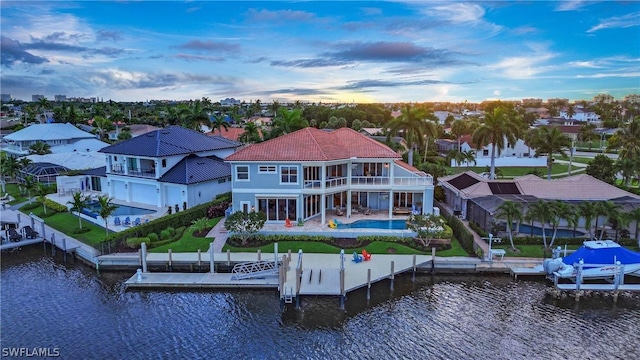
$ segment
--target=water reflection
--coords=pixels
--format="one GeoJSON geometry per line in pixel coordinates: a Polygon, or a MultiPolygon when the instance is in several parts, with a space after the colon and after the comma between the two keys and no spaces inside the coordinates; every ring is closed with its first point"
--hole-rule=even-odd
{"type": "Polygon", "coordinates": [[[11,254],[2,257],[1,306],[2,347],[23,346],[59,346],[63,358],[79,359],[108,358],[226,358],[385,359],[406,358],[427,359],[532,359],[574,359],[639,358],[636,335],[640,314],[640,297],[636,295],[621,296],[616,304],[607,296],[584,298],[577,302],[571,298],[556,299],[546,294],[547,283],[543,281],[512,281],[508,276],[418,276],[414,283],[409,276],[396,277],[393,292],[388,281],[373,284],[369,301],[364,288],[348,294],[344,309],[340,309],[338,299],[333,297],[303,298],[299,311],[290,305],[281,313],[276,291],[125,291],[123,283],[132,272],[97,272],[92,268],[70,261],[65,265],[43,253],[40,247],[25,248],[18,256],[11,254]]]}

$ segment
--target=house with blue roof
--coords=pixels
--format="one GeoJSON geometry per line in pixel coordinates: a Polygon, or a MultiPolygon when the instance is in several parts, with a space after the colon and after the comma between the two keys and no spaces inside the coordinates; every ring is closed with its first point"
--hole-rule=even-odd
{"type": "Polygon", "coordinates": [[[210,201],[220,194],[231,191],[231,166],[222,160],[235,152],[242,144],[219,136],[210,136],[178,126],[169,126],[109,146],[99,151],[106,155],[106,167],[100,190],[117,200],[147,204],[160,207],[179,205],[181,209],[185,203],[190,207],[210,201]]]}

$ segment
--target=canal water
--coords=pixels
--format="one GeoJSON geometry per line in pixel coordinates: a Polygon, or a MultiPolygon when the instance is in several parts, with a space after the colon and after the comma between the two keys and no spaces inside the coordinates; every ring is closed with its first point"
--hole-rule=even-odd
{"type": "Polygon", "coordinates": [[[640,320],[640,295],[625,294],[615,304],[610,296],[582,298],[578,304],[571,298],[557,300],[547,295],[545,289],[550,285],[544,281],[512,280],[507,275],[493,276],[460,275],[418,276],[413,283],[410,275],[397,276],[392,293],[388,281],[372,286],[371,300],[367,303],[365,290],[349,293],[345,310],[340,310],[338,298],[303,298],[300,311],[292,307],[281,313],[276,291],[125,291],[123,283],[133,272],[101,272],[70,260],[66,265],[59,259],[43,255],[43,249],[35,245],[16,253],[2,255],[1,276],[1,345],[3,352],[10,348],[55,348],[63,359],[440,359],[640,359],[638,336],[640,320]]]}

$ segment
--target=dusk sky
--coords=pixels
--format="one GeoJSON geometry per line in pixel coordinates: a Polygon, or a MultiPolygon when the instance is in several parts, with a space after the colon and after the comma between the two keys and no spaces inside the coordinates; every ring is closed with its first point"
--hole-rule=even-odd
{"type": "Polygon", "coordinates": [[[207,97],[213,101],[231,97],[248,102],[260,99],[263,103],[295,101],[324,102],[424,102],[428,101],[477,102],[489,99],[555,98],[588,99],[605,92],[620,100],[626,95],[640,92],[640,2],[595,1],[459,2],[396,1],[388,2],[358,1],[306,1],[294,2],[136,1],[100,2],[87,1],[1,1],[1,92],[29,102],[32,94],[43,94],[50,100],[60,93],[69,97],[93,97],[117,101],[184,100],[207,97]]]}

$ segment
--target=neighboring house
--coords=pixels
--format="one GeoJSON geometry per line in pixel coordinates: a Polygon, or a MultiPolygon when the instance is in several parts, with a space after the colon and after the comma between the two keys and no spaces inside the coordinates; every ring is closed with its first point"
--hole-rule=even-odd
{"type": "Polygon", "coordinates": [[[359,132],[364,135],[371,136],[378,136],[383,135],[383,128],[362,128],[359,132]]]}
{"type": "MultiPolygon", "coordinates": [[[[206,135],[211,136],[221,136],[227,139],[235,141],[239,141],[240,136],[245,132],[244,128],[236,127],[229,127],[228,129],[222,128],[220,132],[216,129],[206,133],[206,135]]],[[[262,137],[262,133],[260,129],[257,130],[262,137]]]]}
{"type": "MultiPolygon", "coordinates": [[[[502,148],[500,152],[496,147],[495,160],[495,166],[499,167],[504,166],[546,167],[546,157],[535,157],[535,150],[526,145],[523,139],[518,139],[516,143],[513,147],[508,145],[505,140],[506,147],[502,148]]],[[[460,151],[468,151],[473,150],[475,153],[475,166],[481,167],[484,166],[490,166],[491,160],[491,154],[492,144],[485,145],[478,150],[472,140],[471,135],[463,135],[460,139],[460,151]]],[[[457,149],[458,139],[452,140],[439,140],[435,143],[440,153],[445,156],[451,150],[457,149]]]]}
{"type": "MultiPolygon", "coordinates": [[[[626,212],[640,207],[640,196],[630,193],[585,174],[581,174],[552,180],[546,180],[534,175],[528,175],[508,180],[489,180],[471,171],[439,178],[438,182],[445,192],[446,205],[457,215],[478,225],[485,230],[489,229],[499,206],[506,201],[515,201],[523,204],[525,214],[528,205],[541,199],[546,200],[560,200],[573,204],[577,204],[583,201],[612,201],[620,206],[622,210],[626,212]]],[[[630,228],[635,230],[635,223],[631,223],[630,228]]],[[[584,221],[580,221],[579,226],[584,226],[584,221]]],[[[599,223],[603,223],[605,219],[601,217],[599,223]]],[[[564,220],[561,225],[568,226],[564,220]]]]}
{"type": "Polygon", "coordinates": [[[28,155],[30,147],[37,142],[44,142],[48,144],[52,153],[87,152],[97,151],[109,145],[97,139],[95,135],[81,130],[75,126],[69,123],[51,123],[49,124],[34,124],[8,135],[4,137],[3,142],[7,143],[4,149],[9,155],[16,157],[28,155]]]}
{"type": "Polygon", "coordinates": [[[260,211],[265,213],[269,222],[284,222],[287,218],[291,220],[319,218],[323,224],[327,221],[328,211],[338,209],[345,209],[345,214],[348,218],[355,211],[362,211],[367,208],[387,214],[390,219],[397,208],[413,210],[420,213],[433,213],[433,177],[401,161],[401,156],[387,146],[351,129],[343,128],[327,132],[313,128],[306,128],[262,143],[251,145],[229,156],[224,160],[232,166],[232,181],[233,211],[260,211]]]}
{"type": "Polygon", "coordinates": [[[133,137],[139,136],[146,133],[160,129],[160,128],[151,125],[143,124],[121,125],[119,124],[116,128],[116,130],[108,132],[108,138],[111,140],[118,140],[118,135],[122,132],[124,128],[128,128],[131,135],[133,137]]]}
{"type": "Polygon", "coordinates": [[[99,151],[106,154],[106,171],[101,186],[103,192],[116,199],[129,202],[136,202],[161,207],[178,205],[182,209],[184,202],[189,207],[210,201],[218,195],[231,190],[230,178],[231,174],[230,166],[221,159],[232,154],[241,144],[218,136],[210,137],[202,133],[177,126],[169,126],[107,147],[99,151]]]}
{"type": "Polygon", "coordinates": [[[594,111],[577,107],[574,110],[575,113],[570,117],[568,116],[567,109],[564,109],[559,112],[560,117],[567,119],[575,120],[581,122],[587,122],[597,124],[601,122],[600,116],[595,113],[594,111]]]}

